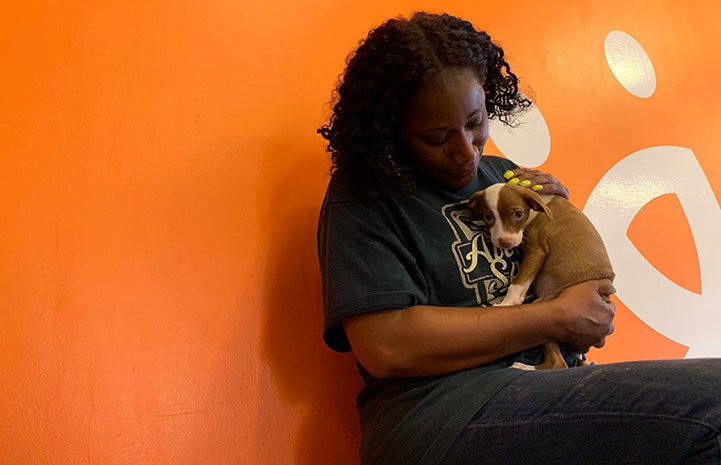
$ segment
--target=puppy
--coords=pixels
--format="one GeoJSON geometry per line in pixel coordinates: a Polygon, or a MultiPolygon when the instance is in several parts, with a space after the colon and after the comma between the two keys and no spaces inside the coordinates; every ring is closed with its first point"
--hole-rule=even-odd
{"type": "MultiPolygon", "coordinates": [[[[606,278],[613,280],[615,275],[602,239],[588,218],[567,200],[557,195],[540,195],[530,189],[512,184],[498,183],[470,196],[468,208],[472,218],[482,218],[489,229],[493,245],[500,248],[509,249],[519,246],[523,247],[524,256],[517,275],[513,279],[506,295],[500,305],[516,305],[522,303],[527,292],[532,284],[537,301],[552,300],[566,287],[589,280],[606,278]]],[[[568,368],[557,343],[550,343],[543,346],[544,360],[536,369],[568,368]]],[[[586,364],[582,356],[576,355],[580,365],[586,364]]]]}

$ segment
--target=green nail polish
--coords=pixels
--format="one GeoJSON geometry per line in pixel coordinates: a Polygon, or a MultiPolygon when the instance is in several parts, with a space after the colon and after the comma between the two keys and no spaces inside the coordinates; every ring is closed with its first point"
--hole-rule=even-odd
{"type": "Polygon", "coordinates": [[[526,187],[530,185],[531,183],[531,181],[529,180],[522,180],[524,181],[520,181],[519,185],[522,187],[526,187]]]}
{"type": "Polygon", "coordinates": [[[532,190],[537,191],[539,191],[543,189],[543,185],[537,184],[532,187],[532,190]]]}
{"type": "Polygon", "coordinates": [[[517,178],[513,178],[508,181],[509,184],[519,184],[520,182],[521,181],[517,178]]]}
{"type": "Polygon", "coordinates": [[[503,175],[504,178],[508,180],[514,176],[514,174],[512,170],[507,170],[503,175]]]}

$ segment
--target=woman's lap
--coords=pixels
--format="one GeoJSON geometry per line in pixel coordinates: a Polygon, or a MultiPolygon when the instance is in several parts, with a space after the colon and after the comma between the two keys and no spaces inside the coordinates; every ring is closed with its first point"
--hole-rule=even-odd
{"type": "Polygon", "coordinates": [[[615,464],[659,464],[686,463],[690,464],[721,463],[719,436],[721,429],[721,359],[621,363],[551,371],[532,371],[517,378],[506,386],[474,417],[443,460],[443,465],[464,464],[615,464]]]}

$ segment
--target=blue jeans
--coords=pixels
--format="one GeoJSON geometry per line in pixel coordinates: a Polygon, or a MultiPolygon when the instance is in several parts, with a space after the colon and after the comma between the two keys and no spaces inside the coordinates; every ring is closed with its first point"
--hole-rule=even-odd
{"type": "Polygon", "coordinates": [[[442,465],[502,464],[537,465],[606,465],[721,464],[721,359],[684,360],[637,362],[581,367],[562,370],[530,371],[509,383],[474,417],[443,460],[442,465]]]}

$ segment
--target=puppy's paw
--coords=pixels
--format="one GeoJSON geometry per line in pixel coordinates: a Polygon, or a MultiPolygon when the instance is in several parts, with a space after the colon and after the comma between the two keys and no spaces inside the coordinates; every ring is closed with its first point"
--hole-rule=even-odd
{"type": "Polygon", "coordinates": [[[598,362],[594,361],[588,361],[584,359],[578,359],[578,366],[596,366],[598,362]]]}
{"type": "Polygon", "coordinates": [[[509,292],[503,299],[500,303],[493,305],[496,306],[510,306],[519,305],[523,303],[523,297],[515,295],[509,292]]]}
{"type": "Polygon", "coordinates": [[[525,370],[536,370],[536,367],[532,365],[529,365],[518,362],[516,362],[509,367],[513,368],[525,370]]]}
{"type": "Polygon", "coordinates": [[[518,299],[511,296],[507,296],[499,303],[494,304],[493,306],[509,306],[518,305],[522,304],[523,300],[524,299],[518,299]]]}

